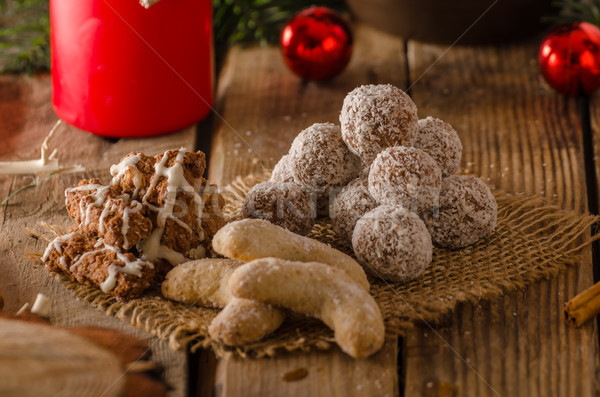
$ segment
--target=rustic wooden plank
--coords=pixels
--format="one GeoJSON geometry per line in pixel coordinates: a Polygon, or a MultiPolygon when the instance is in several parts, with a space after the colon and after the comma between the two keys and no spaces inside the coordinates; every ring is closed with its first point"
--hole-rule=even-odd
{"type": "MultiPolygon", "coordinates": [[[[466,172],[483,177],[494,188],[517,193],[542,194],[562,207],[582,211],[586,210],[586,189],[581,144],[581,128],[575,103],[545,90],[541,84],[535,60],[535,43],[496,48],[454,47],[446,52],[446,48],[410,42],[409,53],[411,79],[416,81],[411,91],[422,117],[430,115],[449,121],[460,134],[464,148],[462,164],[466,172]]],[[[591,254],[588,250],[579,265],[554,278],[536,283],[516,293],[506,295],[495,302],[463,306],[453,314],[448,327],[434,330],[426,327],[417,328],[407,335],[406,380],[406,396],[423,395],[493,396],[500,395],[590,396],[597,394],[597,330],[594,321],[578,330],[569,329],[562,319],[562,308],[568,299],[592,283],[591,254]]]]}
{"type": "MultiPolygon", "coordinates": [[[[67,224],[68,220],[64,206],[64,189],[74,184],[83,177],[108,176],[108,167],[128,152],[135,150],[153,154],[169,149],[183,146],[194,148],[195,128],[168,135],[149,139],[125,139],[110,141],[63,125],[48,145],[59,150],[58,157],[63,165],[80,164],[86,168],[86,172],[66,175],[56,175],[46,180],[41,178],[37,187],[27,190],[13,198],[0,212],[0,261],[3,275],[0,279],[0,293],[5,299],[5,312],[15,312],[27,302],[32,303],[37,293],[44,293],[53,301],[50,319],[53,323],[66,326],[93,325],[114,328],[148,341],[153,352],[154,359],[165,368],[165,379],[173,389],[169,396],[182,396],[186,394],[187,368],[185,352],[172,351],[166,342],[157,340],[148,333],[107,315],[79,300],[41,266],[35,266],[24,256],[27,251],[42,252],[45,245],[43,241],[36,241],[26,232],[27,228],[40,230],[39,220],[52,224],[67,224]]],[[[0,134],[3,138],[3,143],[0,147],[0,161],[33,159],[39,157],[41,144],[57,120],[50,104],[51,84],[48,74],[32,78],[23,76],[0,76],[0,134]]],[[[0,195],[2,199],[34,179],[30,176],[0,176],[0,195]]]]}
{"type": "MultiPolygon", "coordinates": [[[[360,27],[356,33],[355,53],[346,70],[332,81],[320,84],[302,82],[284,66],[277,48],[265,48],[233,49],[229,54],[220,77],[217,98],[217,124],[213,135],[209,179],[222,186],[228,183],[237,175],[245,175],[272,167],[279,158],[288,151],[292,140],[301,130],[316,122],[338,122],[339,111],[346,94],[358,85],[372,83],[389,83],[404,87],[406,79],[403,40],[360,27]]],[[[269,396],[396,395],[398,391],[396,372],[396,343],[388,343],[379,354],[368,360],[351,360],[337,349],[326,352],[288,355],[271,359],[224,359],[217,363],[216,373],[218,393],[228,396],[269,396]],[[307,368],[310,372],[310,381],[282,382],[282,369],[307,368]],[[314,367],[327,368],[326,372],[314,372],[314,367]],[[311,386],[310,393],[306,389],[316,378],[319,382],[311,386]],[[250,383],[241,380],[252,379],[250,383]]]]}
{"type": "Polygon", "coordinates": [[[215,378],[215,396],[244,396],[251,397],[274,396],[371,396],[392,397],[398,395],[398,383],[396,366],[397,352],[396,340],[389,340],[380,351],[370,358],[358,361],[344,354],[336,347],[326,352],[290,353],[277,356],[273,358],[260,360],[244,359],[232,356],[222,359],[217,366],[215,378]]]}

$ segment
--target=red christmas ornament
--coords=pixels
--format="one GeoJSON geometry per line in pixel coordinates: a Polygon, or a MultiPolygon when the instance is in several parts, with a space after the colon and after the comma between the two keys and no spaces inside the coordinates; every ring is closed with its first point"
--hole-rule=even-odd
{"type": "Polygon", "coordinates": [[[353,40],[351,31],[347,23],[335,12],[325,7],[311,7],[300,12],[285,26],[280,37],[281,49],[284,60],[288,67],[299,76],[304,79],[317,81],[330,79],[337,75],[346,67],[352,54],[353,40]]]}
{"type": "Polygon", "coordinates": [[[572,96],[583,94],[590,95],[600,87],[600,29],[594,25],[584,22],[578,22],[559,27],[550,33],[543,41],[539,49],[538,62],[540,70],[548,84],[560,93],[572,96]]]}

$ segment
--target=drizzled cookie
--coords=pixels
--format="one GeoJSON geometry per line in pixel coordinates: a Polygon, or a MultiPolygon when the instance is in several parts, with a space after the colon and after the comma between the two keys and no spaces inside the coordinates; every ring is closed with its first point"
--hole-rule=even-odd
{"type": "Polygon", "coordinates": [[[49,244],[42,258],[49,270],[62,272],[79,282],[100,287],[103,291],[126,299],[138,295],[156,280],[160,280],[169,269],[182,262],[207,256],[212,236],[225,222],[220,211],[223,206],[223,199],[215,187],[211,185],[202,177],[205,167],[205,155],[201,152],[190,152],[184,149],[170,150],[153,157],[134,152],[127,155],[110,169],[112,180],[105,186],[97,179],[83,180],[75,187],[67,189],[65,193],[68,214],[75,221],[68,235],[58,237],[49,244]]]}

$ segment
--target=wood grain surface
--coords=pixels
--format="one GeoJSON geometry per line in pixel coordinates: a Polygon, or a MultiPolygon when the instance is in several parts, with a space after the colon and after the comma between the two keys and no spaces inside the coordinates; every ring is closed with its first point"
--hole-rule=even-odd
{"type": "MultiPolygon", "coordinates": [[[[345,72],[327,84],[303,83],[285,69],[275,48],[234,49],[230,54],[220,82],[219,122],[214,133],[210,174],[214,181],[224,185],[237,175],[245,175],[271,166],[286,152],[293,137],[312,122],[336,121],[344,94],[359,84],[390,83],[410,90],[422,116],[436,116],[453,124],[461,136],[464,148],[462,164],[464,172],[479,176],[494,188],[514,193],[541,194],[562,207],[582,211],[587,209],[580,120],[575,101],[566,99],[545,88],[538,75],[535,57],[537,43],[532,42],[506,47],[442,47],[409,42],[406,49],[402,40],[359,26],[354,57],[345,72]]],[[[496,301],[462,305],[441,327],[420,326],[410,331],[402,343],[399,372],[400,390],[404,396],[485,396],[510,395],[591,396],[598,392],[597,331],[593,322],[578,330],[569,329],[562,320],[562,308],[568,299],[592,283],[591,250],[587,250],[578,267],[550,279],[541,281],[496,301]]],[[[248,386],[234,380],[249,373],[262,385],[276,384],[280,378],[279,367],[303,367],[308,359],[300,355],[291,355],[273,367],[268,360],[224,360],[217,363],[218,389],[228,396],[248,395],[248,386]]],[[[324,381],[321,395],[355,395],[345,387],[353,378],[335,374],[324,381]]],[[[321,362],[334,362],[341,359],[334,353],[321,354],[321,362]]],[[[302,395],[288,387],[289,395],[302,395]]],[[[393,381],[385,376],[380,382],[393,381]]],[[[379,395],[375,389],[368,389],[374,395],[379,395]]],[[[594,112],[596,126],[598,115],[594,112]]]]}
{"type": "Polygon", "coordinates": [[[430,115],[445,119],[456,128],[465,147],[462,164],[466,170],[485,179],[493,187],[514,193],[543,194],[561,207],[583,211],[586,207],[586,191],[581,142],[581,126],[575,100],[569,100],[552,92],[544,86],[537,70],[535,55],[536,42],[507,47],[455,47],[446,52],[446,48],[414,43],[409,48],[411,66],[412,94],[422,117],[430,115]]]}
{"type": "MultiPolygon", "coordinates": [[[[463,171],[481,177],[495,188],[515,193],[542,194],[559,206],[583,212],[588,208],[582,144],[582,127],[576,101],[561,97],[544,86],[536,69],[536,41],[505,47],[443,47],[405,41],[358,25],[353,59],[344,72],[327,84],[304,83],[285,68],[277,47],[234,49],[229,53],[219,79],[209,166],[209,180],[223,186],[236,177],[269,168],[287,151],[294,136],[314,122],[336,122],[344,95],[360,84],[389,83],[409,89],[421,116],[435,116],[452,123],[460,134],[464,148],[462,163],[463,171]]],[[[233,357],[217,360],[207,351],[196,357],[199,368],[193,389],[200,396],[397,396],[591,396],[599,394],[598,334],[595,321],[579,329],[568,328],[562,319],[562,308],[567,300],[592,283],[592,259],[588,249],[577,267],[492,301],[461,305],[440,327],[422,325],[410,330],[404,339],[389,341],[379,353],[366,360],[351,360],[335,347],[327,351],[283,355],[272,359],[241,359],[233,357]]],[[[156,361],[164,365],[172,396],[185,396],[188,364],[185,353],[171,351],[166,344],[78,300],[42,267],[34,265],[24,255],[29,251],[42,251],[45,243],[32,237],[26,230],[41,228],[40,220],[56,224],[67,223],[63,191],[82,177],[107,176],[107,167],[132,150],[155,154],[171,148],[196,145],[194,129],[150,139],[107,140],[64,126],[50,142],[63,165],[82,164],[86,172],[36,180],[31,176],[0,176],[0,198],[34,181],[38,185],[19,194],[0,210],[0,256],[1,264],[0,293],[4,298],[6,312],[14,312],[41,292],[52,298],[51,321],[61,325],[98,325],[118,329],[149,341],[156,361]]],[[[0,161],[37,158],[42,141],[57,120],[51,108],[49,76],[0,76],[0,161]]],[[[591,120],[596,158],[596,174],[600,173],[600,113],[596,96],[592,101],[591,120]]]]}
{"type": "MultiPolygon", "coordinates": [[[[77,183],[82,178],[108,176],[108,167],[133,150],[142,151],[148,154],[155,154],[174,147],[193,147],[195,143],[195,132],[193,128],[177,133],[150,139],[135,139],[107,140],[63,124],[49,143],[51,150],[57,148],[59,161],[65,166],[77,164],[84,166],[86,171],[82,173],[59,175],[37,180],[32,176],[0,176],[0,197],[5,198],[18,189],[34,182],[37,186],[18,194],[0,209],[0,265],[2,272],[0,279],[0,294],[5,300],[4,312],[14,313],[26,303],[32,304],[37,294],[42,292],[52,300],[50,319],[55,324],[66,326],[93,325],[114,328],[148,341],[153,353],[153,359],[165,368],[165,379],[173,389],[169,396],[185,396],[187,375],[186,353],[172,351],[166,342],[160,341],[148,334],[100,311],[79,300],[42,266],[34,264],[24,256],[29,252],[43,252],[46,243],[32,237],[27,229],[43,231],[40,220],[50,224],[67,225],[69,221],[64,204],[64,189],[77,183]]],[[[57,120],[51,106],[51,90],[50,75],[32,76],[0,76],[0,134],[2,141],[0,148],[0,161],[39,159],[41,144],[57,120]]]]}
{"type": "MultiPolygon", "coordinates": [[[[492,187],[513,193],[542,194],[561,207],[583,212],[587,207],[581,124],[576,101],[563,98],[545,87],[540,79],[535,58],[537,44],[533,42],[514,46],[493,48],[455,47],[446,52],[446,48],[413,43],[409,46],[411,78],[414,82],[412,94],[422,116],[432,115],[450,122],[458,131],[464,146],[462,164],[466,172],[483,177],[492,187]]],[[[573,268],[553,279],[537,283],[518,293],[506,295],[499,301],[475,306],[465,305],[451,317],[451,326],[434,331],[425,327],[407,336],[406,395],[452,390],[458,395],[470,396],[499,395],[592,396],[597,392],[597,331],[594,321],[577,330],[569,328],[562,319],[562,308],[568,299],[593,283],[591,253],[588,249],[578,268],[573,268]]]]}

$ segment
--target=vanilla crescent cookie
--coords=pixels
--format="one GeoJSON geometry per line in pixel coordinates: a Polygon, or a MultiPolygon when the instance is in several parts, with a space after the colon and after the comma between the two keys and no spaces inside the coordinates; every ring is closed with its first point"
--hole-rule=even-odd
{"type": "Polygon", "coordinates": [[[163,296],[169,299],[183,303],[223,309],[213,320],[209,327],[209,334],[214,339],[229,345],[238,346],[256,341],[276,330],[285,319],[285,313],[281,310],[272,306],[256,301],[236,298],[232,296],[227,286],[230,277],[234,270],[244,264],[235,260],[218,258],[207,258],[188,262],[175,267],[167,274],[161,287],[163,296]]]}
{"type": "Polygon", "coordinates": [[[386,85],[365,85],[357,87],[345,97],[339,118],[341,126],[342,137],[350,150],[361,158],[364,165],[369,165],[381,151],[390,146],[411,146],[414,142],[418,118],[416,105],[406,93],[397,87],[388,84],[386,85]]]}
{"type": "Polygon", "coordinates": [[[228,279],[235,269],[244,263],[232,259],[216,258],[206,258],[204,259],[189,261],[176,266],[167,273],[161,287],[163,297],[183,303],[216,308],[223,308],[231,299],[231,295],[226,287],[228,279]]]}
{"type": "Polygon", "coordinates": [[[274,258],[264,258],[252,261],[238,268],[232,275],[228,284],[232,294],[239,298],[251,299],[286,308],[320,319],[334,331],[336,342],[344,352],[355,358],[365,358],[379,350],[384,343],[385,329],[379,307],[373,298],[364,288],[349,277],[343,270],[319,262],[297,262],[274,258]]]}
{"type": "Polygon", "coordinates": [[[283,228],[264,220],[256,219],[244,219],[229,223],[219,230],[215,235],[212,242],[214,251],[224,256],[246,262],[261,258],[271,257],[308,262],[321,262],[340,269],[347,273],[350,278],[354,280],[366,290],[370,290],[364,269],[351,257],[319,241],[293,233],[283,228]]]}
{"type": "Polygon", "coordinates": [[[253,300],[233,297],[223,309],[211,322],[208,329],[210,336],[214,339],[230,346],[242,346],[259,340],[276,330],[282,324],[285,319],[285,314],[283,310],[274,306],[253,300]]]}

